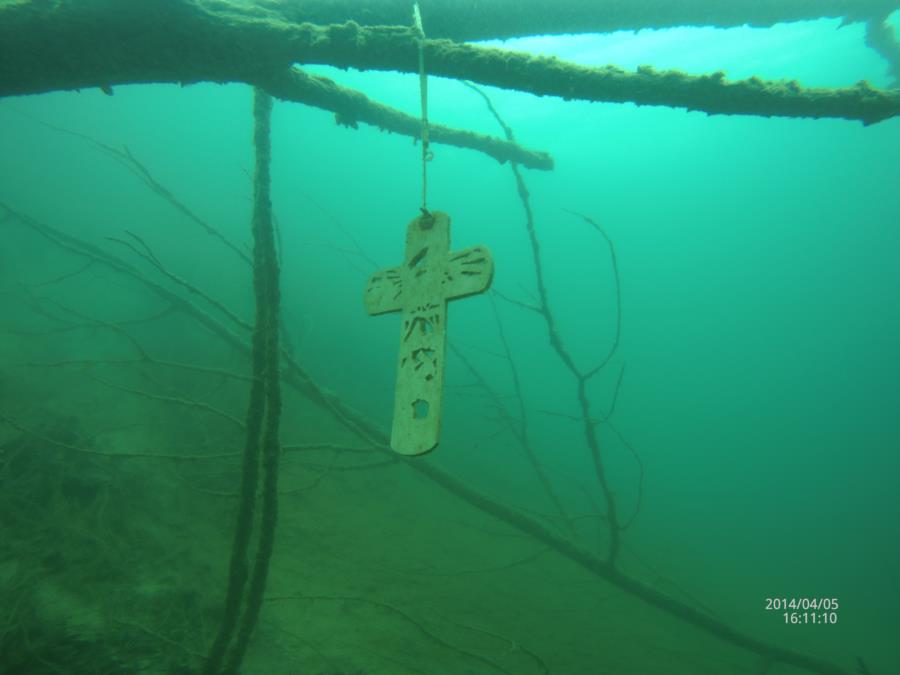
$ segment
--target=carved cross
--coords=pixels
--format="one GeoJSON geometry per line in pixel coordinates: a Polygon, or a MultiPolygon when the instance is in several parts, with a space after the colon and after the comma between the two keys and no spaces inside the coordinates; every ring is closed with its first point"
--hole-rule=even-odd
{"type": "Polygon", "coordinates": [[[434,212],[414,218],[407,227],[405,261],[403,265],[374,272],[368,281],[364,295],[365,310],[371,315],[401,311],[401,329],[391,446],[396,452],[406,455],[419,455],[432,450],[438,443],[441,424],[448,301],[483,292],[490,286],[494,269],[490,251],[480,245],[450,254],[450,218],[446,213],[434,212]]]}

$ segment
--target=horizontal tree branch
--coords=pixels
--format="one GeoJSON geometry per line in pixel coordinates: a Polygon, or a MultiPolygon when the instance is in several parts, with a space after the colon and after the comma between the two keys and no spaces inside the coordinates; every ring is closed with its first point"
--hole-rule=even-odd
{"type": "MultiPolygon", "coordinates": [[[[889,13],[900,6],[899,0],[711,0],[515,0],[492,0],[478,3],[455,0],[419,0],[425,30],[428,37],[469,40],[572,33],[603,33],[622,30],[659,29],[680,26],[711,26],[724,28],[745,25],[764,27],[777,23],[839,17],[847,21],[864,20],[889,13]]],[[[379,0],[375,3],[356,0],[260,0],[252,11],[258,16],[263,15],[295,23],[331,24],[354,21],[362,25],[409,25],[411,21],[411,0],[379,0]]]]}
{"type": "MultiPolygon", "coordinates": [[[[371,100],[360,92],[339,86],[328,78],[308,74],[295,67],[260,76],[256,84],[278,99],[302,103],[334,112],[338,123],[355,128],[358,122],[363,122],[383,130],[418,138],[421,132],[421,119],[371,100]]],[[[531,151],[515,143],[497,138],[435,124],[429,124],[429,140],[433,143],[440,143],[479,151],[503,163],[510,161],[532,169],[551,170],[553,166],[553,158],[545,152],[531,151]]]]}
{"type": "MultiPolygon", "coordinates": [[[[771,116],[856,119],[869,124],[900,114],[900,90],[881,91],[863,82],[853,87],[832,89],[805,88],[795,81],[781,82],[764,81],[754,77],[746,80],[727,81],[723,72],[697,76],[675,71],[658,71],[646,65],[631,73],[615,66],[586,67],[547,57],[442,40],[428,40],[425,44],[425,60],[430,74],[459,79],[468,79],[484,84],[536,94],[591,101],[632,102],[641,105],[664,105],[715,114],[741,114],[771,116]]],[[[352,23],[338,26],[318,27],[305,25],[289,28],[290,58],[298,62],[325,63],[341,67],[416,72],[415,37],[409,30],[389,27],[364,28],[352,23]]]]}
{"type": "MultiPolygon", "coordinates": [[[[76,0],[49,12],[24,3],[32,12],[13,11],[0,4],[0,96],[131,83],[170,82],[256,82],[297,63],[316,63],[336,66],[418,73],[416,34],[405,27],[365,27],[353,23],[325,26],[289,23],[231,13],[216,13],[189,0],[144,0],[140,3],[119,0],[118,10],[78,17],[76,7],[107,5],[111,0],[76,0]],[[73,14],[74,27],[58,17],[73,14]],[[46,17],[46,22],[33,18],[32,13],[46,17]]],[[[587,68],[556,59],[431,39],[425,43],[428,73],[537,94],[592,101],[633,102],[639,105],[662,105],[719,114],[858,119],[869,125],[900,113],[900,90],[880,91],[865,84],[839,89],[807,89],[794,82],[765,82],[756,78],[729,83],[722,73],[694,76],[675,71],[659,72],[645,66],[632,73],[615,67],[587,68]]]]}

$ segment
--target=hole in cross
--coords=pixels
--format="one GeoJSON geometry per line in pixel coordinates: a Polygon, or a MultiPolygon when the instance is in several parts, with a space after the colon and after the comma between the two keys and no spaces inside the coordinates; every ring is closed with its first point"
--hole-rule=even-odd
{"type": "Polygon", "coordinates": [[[425,419],[428,415],[430,406],[428,402],[422,399],[418,399],[412,403],[413,419],[425,419]]]}

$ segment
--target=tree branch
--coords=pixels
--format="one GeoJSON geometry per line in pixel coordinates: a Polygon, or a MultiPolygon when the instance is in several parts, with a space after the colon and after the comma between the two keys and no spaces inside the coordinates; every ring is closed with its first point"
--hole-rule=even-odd
{"type": "MultiPolygon", "coordinates": [[[[262,76],[255,83],[277,99],[302,103],[334,112],[338,123],[355,128],[358,122],[363,122],[383,130],[417,138],[421,135],[421,121],[417,118],[371,100],[361,92],[340,86],[327,78],[308,74],[297,68],[288,68],[262,76]]],[[[501,163],[514,162],[533,169],[549,170],[553,168],[553,159],[548,153],[529,150],[515,143],[488,136],[435,124],[429,124],[429,141],[479,151],[492,157],[501,163]]]]}
{"type": "MultiPolygon", "coordinates": [[[[711,26],[723,28],[746,25],[761,27],[783,22],[810,20],[821,18],[843,18],[848,22],[888,13],[899,6],[897,0],[728,0],[724,2],[700,2],[693,0],[508,0],[474,3],[459,2],[455,0],[420,0],[423,22],[429,36],[459,40],[476,40],[537,35],[611,32],[621,30],[657,29],[679,26],[711,26]]],[[[253,13],[295,23],[310,22],[320,24],[338,23],[351,20],[363,25],[409,25],[411,21],[411,2],[407,0],[379,0],[375,3],[356,0],[305,0],[301,3],[284,0],[258,0],[253,13]]]]}
{"type": "MultiPolygon", "coordinates": [[[[418,73],[417,36],[408,28],[385,26],[365,28],[353,23],[324,26],[297,24],[235,12],[235,6],[223,0],[202,4],[197,0],[145,0],[139,3],[116,0],[74,0],[61,6],[35,2],[0,4],[0,96],[94,87],[108,89],[115,84],[163,82],[245,82],[254,84],[297,63],[319,63],[340,67],[418,73]]],[[[428,73],[537,94],[584,100],[671,106],[719,114],[856,119],[871,124],[900,114],[900,90],[880,91],[865,83],[842,89],[807,89],[794,82],[765,82],[756,78],[728,83],[722,73],[698,76],[643,67],[632,73],[615,67],[589,68],[554,59],[439,40],[425,42],[428,73]]]]}

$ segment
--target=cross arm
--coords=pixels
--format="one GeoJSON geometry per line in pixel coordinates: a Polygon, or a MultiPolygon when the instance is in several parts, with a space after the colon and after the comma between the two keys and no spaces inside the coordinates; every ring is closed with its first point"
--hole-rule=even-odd
{"type": "Polygon", "coordinates": [[[475,246],[450,254],[445,273],[446,287],[446,296],[448,300],[465,297],[483,292],[490,286],[494,271],[494,265],[490,251],[485,246],[475,246]]]}
{"type": "Polygon", "coordinates": [[[391,267],[374,272],[370,277],[367,283],[364,295],[364,305],[366,312],[370,315],[377,315],[402,310],[402,296],[401,267],[391,267]]]}

